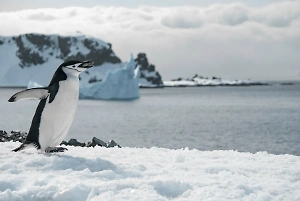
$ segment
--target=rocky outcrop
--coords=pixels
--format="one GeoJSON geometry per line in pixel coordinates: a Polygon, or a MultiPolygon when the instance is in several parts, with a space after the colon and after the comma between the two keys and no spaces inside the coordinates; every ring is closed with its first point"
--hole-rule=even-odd
{"type": "Polygon", "coordinates": [[[136,66],[140,68],[140,87],[163,87],[163,83],[161,75],[156,71],[155,66],[155,65],[149,63],[147,57],[145,53],[139,53],[137,56],[136,60],[135,58],[136,66]]]}
{"type": "MultiPolygon", "coordinates": [[[[80,142],[76,139],[70,139],[68,142],[64,141],[60,144],[62,145],[71,146],[88,147],[92,147],[99,146],[109,148],[113,147],[117,147],[121,148],[122,147],[113,140],[106,142],[103,141],[95,137],[93,137],[92,141],[87,143],[84,143],[80,142]]],[[[8,142],[10,141],[19,142],[23,143],[26,138],[27,134],[28,133],[19,131],[14,131],[14,130],[9,133],[3,130],[0,130],[0,142],[8,142]]]]}
{"type": "Polygon", "coordinates": [[[9,133],[5,132],[7,131],[1,130],[0,131],[0,142],[5,142],[12,141],[17,142],[15,141],[22,142],[26,139],[27,134],[26,132],[14,131],[14,130],[9,133]]]}

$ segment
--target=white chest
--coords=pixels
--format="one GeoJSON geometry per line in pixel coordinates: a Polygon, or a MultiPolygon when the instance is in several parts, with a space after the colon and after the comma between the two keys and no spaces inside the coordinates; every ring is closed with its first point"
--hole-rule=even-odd
{"type": "Polygon", "coordinates": [[[48,147],[58,146],[64,138],[65,138],[74,118],[77,107],[78,102],[79,90],[79,81],[77,77],[69,78],[65,81],[61,81],[59,84],[59,89],[53,101],[49,104],[49,97],[47,98],[47,102],[41,116],[39,141],[42,149],[46,149],[48,147]]]}

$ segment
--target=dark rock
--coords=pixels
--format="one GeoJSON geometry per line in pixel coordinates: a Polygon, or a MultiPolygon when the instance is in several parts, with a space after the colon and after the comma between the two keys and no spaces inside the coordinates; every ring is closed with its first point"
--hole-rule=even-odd
{"type": "Polygon", "coordinates": [[[117,147],[121,148],[122,147],[113,140],[112,140],[108,142],[107,145],[108,148],[114,147],[118,146],[117,147]]]}
{"type": "Polygon", "coordinates": [[[215,76],[213,76],[212,79],[214,80],[219,79],[217,80],[222,79],[215,76]]]}
{"type": "Polygon", "coordinates": [[[3,130],[0,130],[0,137],[6,136],[7,134],[7,132],[3,130]]]}
{"type": "Polygon", "coordinates": [[[60,37],[59,35],[58,40],[58,44],[60,51],[61,49],[62,56],[61,54],[61,59],[63,59],[67,57],[70,52],[71,42],[70,43],[70,38],[68,37],[60,37]]]}
{"type": "Polygon", "coordinates": [[[95,137],[93,137],[92,142],[93,143],[97,145],[103,147],[101,146],[107,147],[107,143],[106,143],[103,141],[95,137]]]}
{"type": "Polygon", "coordinates": [[[139,65],[140,71],[140,78],[143,78],[147,80],[151,85],[159,87],[163,86],[162,78],[161,77],[159,73],[157,72],[153,75],[152,71],[153,72],[155,72],[155,65],[149,63],[147,57],[145,53],[139,53],[136,59],[135,58],[136,66],[137,68],[139,65]]]}
{"type": "Polygon", "coordinates": [[[18,131],[11,131],[11,133],[7,133],[6,131],[2,130],[0,130],[0,142],[17,141],[22,142],[26,139],[27,133],[18,131]]]}
{"type": "Polygon", "coordinates": [[[97,144],[94,142],[88,142],[86,146],[87,147],[95,147],[97,144]]]}
{"type": "Polygon", "coordinates": [[[42,50],[45,46],[50,47],[51,45],[50,37],[45,35],[33,34],[25,34],[26,37],[31,43],[39,48],[39,50],[42,50]]]}
{"type": "Polygon", "coordinates": [[[71,139],[68,141],[68,145],[75,146],[79,146],[83,147],[87,144],[79,142],[78,143],[77,139],[71,139]]]}
{"type": "Polygon", "coordinates": [[[32,65],[34,65],[43,64],[45,61],[41,55],[37,52],[31,50],[31,49],[24,46],[23,39],[27,35],[21,35],[19,36],[14,38],[18,47],[18,49],[16,53],[19,58],[21,62],[19,65],[23,68],[25,67],[29,67],[32,65]]]}
{"type": "MultiPolygon", "coordinates": [[[[117,147],[121,148],[122,147],[113,140],[109,141],[110,142],[105,142],[95,137],[93,137],[92,142],[84,143],[80,142],[76,139],[71,139],[67,142],[68,141],[63,141],[59,144],[61,145],[81,147],[92,147],[99,146],[109,148],[117,146],[117,147]]],[[[0,130],[0,142],[7,142],[12,141],[24,142],[27,136],[27,134],[26,132],[16,131],[14,130],[9,133],[3,130],[0,130]]]]}

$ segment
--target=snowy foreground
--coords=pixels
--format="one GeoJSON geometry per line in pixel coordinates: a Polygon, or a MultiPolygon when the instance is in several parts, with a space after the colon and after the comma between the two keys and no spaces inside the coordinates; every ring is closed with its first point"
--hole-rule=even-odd
{"type": "Polygon", "coordinates": [[[85,200],[135,200],[139,201],[148,200],[217,200],[300,200],[300,157],[290,155],[274,155],[262,152],[254,154],[231,151],[202,151],[185,149],[179,150],[174,150],[159,148],[113,148],[109,149],[100,147],[90,148],[67,147],[69,151],[58,154],[45,154],[39,153],[34,149],[29,149],[19,153],[10,152],[20,144],[16,142],[1,143],[0,168],[0,200],[27,200],[74,200],[78,201],[85,200]]]}

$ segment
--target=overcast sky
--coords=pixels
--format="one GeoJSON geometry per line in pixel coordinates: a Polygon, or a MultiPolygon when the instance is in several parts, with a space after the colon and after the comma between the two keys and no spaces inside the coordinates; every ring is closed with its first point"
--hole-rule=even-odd
{"type": "Polygon", "coordinates": [[[109,1],[80,0],[48,1],[33,0],[21,1],[6,1],[0,0],[0,35],[14,35],[31,32],[52,34],[73,35],[79,33],[99,38],[113,44],[114,51],[123,61],[127,60],[131,52],[135,55],[140,52],[145,52],[150,62],[156,65],[157,70],[162,74],[164,80],[180,77],[192,77],[195,73],[206,76],[218,76],[231,79],[276,80],[299,80],[300,66],[300,1],[253,0],[249,1],[211,0],[154,0],[150,1],[142,0],[120,1],[113,0],[109,1]]]}

